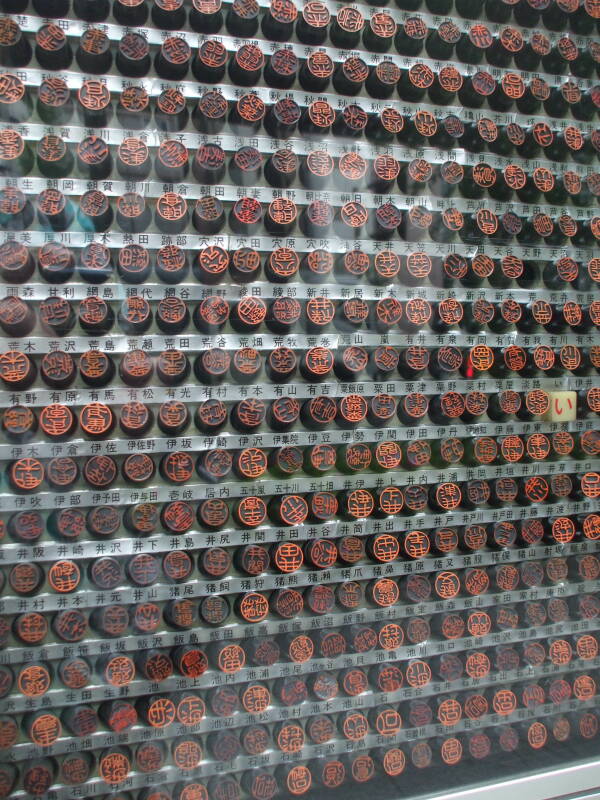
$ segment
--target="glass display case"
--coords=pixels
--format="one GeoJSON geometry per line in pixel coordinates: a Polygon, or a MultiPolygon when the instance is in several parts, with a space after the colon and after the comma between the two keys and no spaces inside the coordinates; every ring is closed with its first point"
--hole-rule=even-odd
{"type": "Polygon", "coordinates": [[[546,800],[599,787],[600,387],[600,2],[593,0],[399,0],[377,4],[298,0],[0,0],[0,771],[0,798],[148,800],[270,800],[274,797],[426,798],[546,800]]]}

